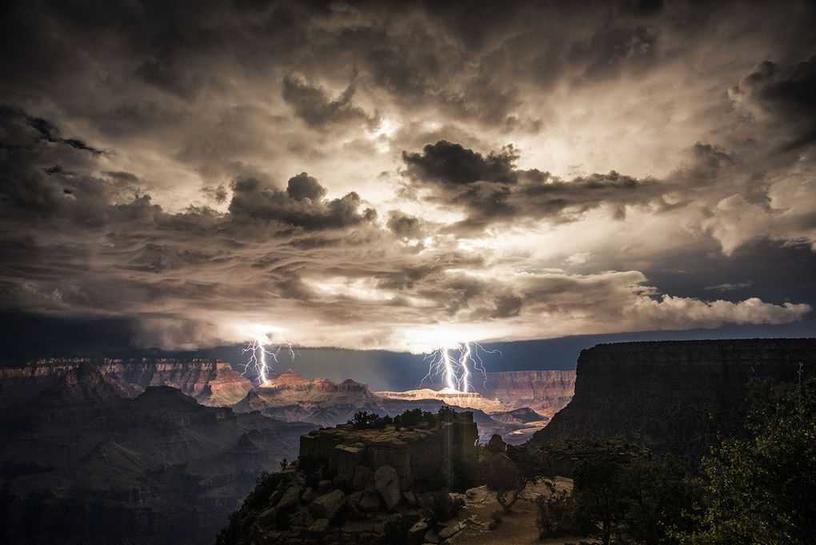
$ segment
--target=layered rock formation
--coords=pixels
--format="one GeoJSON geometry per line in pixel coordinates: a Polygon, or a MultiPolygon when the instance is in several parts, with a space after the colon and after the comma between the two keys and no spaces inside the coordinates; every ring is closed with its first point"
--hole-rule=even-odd
{"type": "Polygon", "coordinates": [[[545,417],[551,417],[569,403],[572,398],[575,387],[575,371],[569,370],[531,370],[527,371],[492,372],[486,374],[486,378],[482,392],[483,396],[498,400],[505,406],[505,410],[513,410],[526,407],[545,417]]]}
{"type": "Polygon", "coordinates": [[[401,490],[447,487],[452,488],[456,486],[457,470],[463,474],[474,469],[477,459],[478,430],[471,412],[450,414],[448,419],[439,421],[435,426],[421,425],[405,429],[398,429],[391,425],[378,429],[355,429],[350,423],[333,428],[318,430],[301,437],[299,460],[307,466],[322,466],[326,468],[326,475],[335,479],[337,483],[351,486],[361,473],[373,475],[380,466],[386,465],[395,469],[401,490]]]}
{"type": "Polygon", "coordinates": [[[237,412],[245,412],[259,410],[268,416],[288,421],[298,421],[309,422],[323,426],[331,426],[348,421],[357,411],[364,410],[375,412],[379,411],[378,398],[370,392],[367,386],[348,379],[338,384],[325,379],[307,379],[290,370],[272,377],[263,385],[252,390],[240,401],[234,407],[237,412]]]}
{"type": "Polygon", "coordinates": [[[507,407],[498,401],[484,397],[477,393],[448,392],[425,389],[402,392],[371,392],[366,385],[348,379],[338,384],[324,379],[307,379],[290,370],[270,378],[263,386],[253,389],[238,403],[232,407],[238,412],[261,411],[264,415],[283,420],[307,422],[326,427],[346,423],[360,410],[385,416],[395,416],[409,409],[417,409],[434,412],[445,406],[471,409],[479,426],[481,440],[485,441],[494,433],[502,434],[509,442],[517,444],[525,441],[546,423],[546,417],[516,419],[505,415],[507,407]],[[502,415],[501,419],[492,418],[492,414],[502,415]]]}
{"type": "Polygon", "coordinates": [[[534,444],[546,444],[568,439],[602,439],[619,437],[643,443],[654,448],[699,457],[718,435],[729,435],[739,431],[748,407],[749,382],[753,379],[794,382],[799,379],[800,373],[807,374],[816,371],[816,339],[755,339],[745,340],[682,341],[605,344],[582,351],[578,361],[575,395],[570,403],[554,417],[548,425],[533,438],[534,444]]]}
{"type": "Polygon", "coordinates": [[[93,365],[105,376],[118,383],[133,397],[148,387],[162,385],[174,387],[208,405],[217,406],[229,406],[243,399],[252,388],[252,382],[233,370],[227,362],[204,359],[181,360],[164,358],[112,359],[93,360],[85,358],[59,358],[37,361],[22,367],[0,369],[0,403],[6,405],[29,398],[59,382],[62,376],[81,365],[93,365]]]}
{"type": "Polygon", "coordinates": [[[378,422],[362,428],[349,425],[315,431],[302,438],[297,467],[268,477],[260,483],[218,538],[218,545],[269,543],[285,545],[320,543],[328,545],[389,545],[397,543],[441,543],[459,531],[459,525],[443,526],[463,503],[462,496],[449,493],[451,488],[467,486],[475,473],[478,451],[475,445],[478,431],[470,413],[455,413],[446,409],[436,415],[408,413],[398,418],[400,425],[378,422]]]}
{"type": "Polygon", "coordinates": [[[508,407],[500,401],[481,394],[477,392],[461,392],[442,390],[434,390],[425,388],[425,389],[402,391],[377,391],[376,395],[387,399],[412,402],[422,400],[436,400],[441,401],[450,406],[471,409],[477,409],[487,413],[500,412],[506,411],[508,407]]]}

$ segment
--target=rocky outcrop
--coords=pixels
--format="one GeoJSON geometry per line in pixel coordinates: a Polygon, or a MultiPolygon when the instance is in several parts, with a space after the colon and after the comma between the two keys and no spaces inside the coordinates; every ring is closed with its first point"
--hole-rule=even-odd
{"type": "Polygon", "coordinates": [[[476,466],[478,431],[471,412],[451,413],[450,418],[432,426],[418,426],[407,429],[397,429],[393,426],[387,426],[381,429],[357,429],[350,424],[341,425],[334,428],[319,430],[301,437],[299,460],[307,466],[325,466],[328,475],[338,483],[351,484],[358,480],[361,466],[376,479],[376,471],[382,466],[386,465],[394,469],[399,478],[400,490],[408,490],[418,486],[425,489],[444,486],[455,487],[457,478],[476,466]]]}
{"type": "Polygon", "coordinates": [[[532,409],[537,413],[546,417],[551,417],[565,406],[572,398],[575,386],[575,371],[569,370],[531,370],[529,371],[516,371],[487,373],[482,393],[485,397],[497,399],[505,406],[505,410],[512,410],[526,407],[532,409]]]}
{"type": "Polygon", "coordinates": [[[325,379],[307,379],[290,370],[272,377],[263,385],[249,391],[243,399],[234,405],[234,409],[238,412],[261,411],[266,415],[280,420],[308,422],[323,426],[331,426],[349,421],[357,411],[364,410],[378,413],[377,397],[371,393],[366,385],[350,380],[346,380],[338,384],[325,379]]]}
{"type": "Polygon", "coordinates": [[[227,362],[204,359],[181,360],[162,358],[116,359],[106,358],[99,360],[84,358],[58,358],[37,361],[22,367],[0,369],[0,392],[3,405],[8,405],[32,397],[38,393],[59,383],[66,374],[83,366],[92,366],[111,381],[119,383],[122,389],[134,396],[150,386],[171,386],[207,405],[218,406],[228,406],[240,402],[252,388],[252,382],[233,370],[227,362]]]}
{"type": "Polygon", "coordinates": [[[301,438],[300,454],[295,467],[262,479],[218,539],[218,545],[269,543],[284,545],[319,543],[327,545],[378,545],[434,543],[446,543],[460,528],[458,521],[445,525],[463,504],[462,495],[449,492],[451,488],[468,486],[476,475],[478,450],[475,444],[478,432],[471,413],[455,413],[447,408],[436,415],[412,411],[394,419],[354,426],[350,424],[314,431],[301,438]]]}
{"type": "Polygon", "coordinates": [[[699,457],[717,436],[739,433],[748,405],[748,390],[751,379],[794,382],[799,379],[799,373],[812,373],[816,368],[816,339],[754,339],[742,340],[682,341],[605,344],[582,351],[578,361],[575,394],[571,402],[553,418],[549,424],[533,438],[533,444],[546,444],[571,439],[595,439],[622,438],[642,443],[654,448],[699,457]]]}

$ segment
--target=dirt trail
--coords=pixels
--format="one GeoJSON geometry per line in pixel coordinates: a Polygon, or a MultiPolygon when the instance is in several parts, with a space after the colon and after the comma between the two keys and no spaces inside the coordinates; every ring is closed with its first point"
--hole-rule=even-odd
{"type": "MultiPolygon", "coordinates": [[[[491,513],[501,509],[493,493],[489,491],[483,486],[468,490],[465,500],[466,504],[456,518],[462,529],[448,540],[451,545],[562,545],[570,543],[577,544],[587,538],[570,537],[539,541],[537,528],[535,498],[539,495],[548,494],[547,487],[542,483],[528,485],[510,513],[504,515],[503,519],[496,529],[490,530],[491,513]]],[[[564,478],[556,478],[556,488],[571,490],[572,480],[564,478]]],[[[452,526],[453,522],[446,526],[452,526]]]]}

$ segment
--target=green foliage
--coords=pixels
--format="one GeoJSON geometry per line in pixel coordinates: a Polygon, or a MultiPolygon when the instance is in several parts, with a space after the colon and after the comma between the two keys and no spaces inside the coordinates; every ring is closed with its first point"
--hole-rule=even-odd
{"type": "Polygon", "coordinates": [[[558,489],[552,481],[544,481],[548,488],[548,494],[536,497],[537,523],[539,531],[539,539],[547,539],[577,534],[577,526],[575,496],[566,490],[558,489]]]}
{"type": "Polygon", "coordinates": [[[382,417],[374,413],[370,413],[366,411],[359,411],[354,414],[353,419],[348,422],[353,425],[355,429],[380,429],[393,423],[392,419],[388,416],[382,417]]]}
{"type": "Polygon", "coordinates": [[[412,428],[424,423],[432,425],[436,424],[436,418],[432,413],[417,408],[407,410],[394,418],[394,423],[397,428],[412,428]]]}
{"type": "Polygon", "coordinates": [[[588,533],[597,534],[605,544],[616,542],[656,545],[673,545],[679,543],[678,534],[691,529],[694,523],[693,513],[699,497],[699,491],[693,480],[689,479],[684,465],[672,457],[657,458],[644,451],[627,457],[621,456],[618,448],[606,451],[601,450],[583,460],[577,467],[574,477],[574,489],[577,525],[588,533]]]}
{"type": "Polygon", "coordinates": [[[753,438],[726,440],[704,460],[703,468],[707,508],[701,522],[701,528],[688,537],[687,543],[698,545],[723,545],[735,543],[747,545],[803,545],[816,543],[816,422],[816,382],[810,381],[780,392],[769,386],[754,388],[754,407],[747,422],[753,438]]]}

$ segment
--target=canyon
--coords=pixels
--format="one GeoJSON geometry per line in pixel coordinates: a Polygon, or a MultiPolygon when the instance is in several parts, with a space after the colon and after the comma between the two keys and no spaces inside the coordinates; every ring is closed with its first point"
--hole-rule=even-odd
{"type": "Polygon", "coordinates": [[[255,413],[239,414],[227,407],[207,407],[173,386],[147,386],[138,394],[95,365],[85,362],[69,367],[26,401],[5,407],[0,418],[0,440],[3,444],[0,467],[0,541],[7,543],[64,543],[68,544],[157,543],[199,544],[209,542],[226,517],[252,488],[259,473],[277,468],[281,460],[296,453],[299,437],[316,427],[310,424],[281,422],[255,413]]]}
{"type": "Polygon", "coordinates": [[[37,360],[23,366],[0,368],[0,406],[9,405],[34,396],[58,383],[65,374],[84,365],[92,365],[103,375],[122,386],[124,392],[131,397],[140,394],[146,387],[162,385],[176,388],[186,395],[193,397],[203,404],[213,406],[228,406],[240,401],[253,386],[251,381],[234,370],[229,363],[217,360],[193,358],[189,359],[155,358],[116,359],[111,358],[52,358],[37,360]]]}
{"type": "Polygon", "coordinates": [[[575,370],[525,370],[523,371],[489,372],[485,375],[484,385],[481,391],[483,396],[496,399],[503,403],[507,410],[513,410],[527,407],[548,419],[563,408],[572,398],[575,386],[576,374],[575,370]]]}

